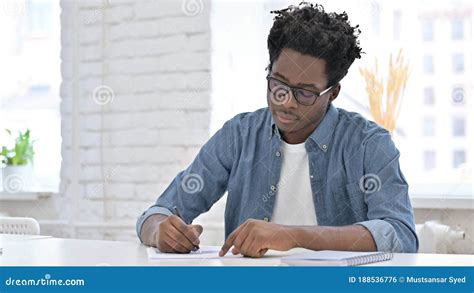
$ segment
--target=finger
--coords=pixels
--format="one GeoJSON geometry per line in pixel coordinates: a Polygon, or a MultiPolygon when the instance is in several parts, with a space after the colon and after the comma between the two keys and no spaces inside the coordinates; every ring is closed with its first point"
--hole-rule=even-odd
{"type": "Polygon", "coordinates": [[[265,241],[262,241],[262,238],[256,237],[255,237],[250,245],[249,249],[251,252],[251,256],[254,257],[262,257],[268,250],[268,248],[266,246],[265,241]]]}
{"type": "Polygon", "coordinates": [[[183,253],[188,253],[193,249],[190,249],[184,245],[176,235],[171,233],[166,236],[168,236],[166,240],[167,245],[171,247],[173,251],[183,253]]]}
{"type": "Polygon", "coordinates": [[[197,236],[198,240],[197,243],[193,243],[195,244],[195,246],[193,250],[194,251],[198,250],[199,248],[200,241],[199,237],[202,233],[203,231],[203,227],[200,225],[191,225],[191,227],[194,231],[194,232],[197,236]]]}
{"type": "Polygon", "coordinates": [[[196,246],[199,245],[199,235],[192,229],[191,225],[186,225],[184,221],[180,218],[176,216],[170,216],[170,221],[173,226],[179,231],[192,243],[196,246]]]}
{"type": "Polygon", "coordinates": [[[253,238],[252,242],[249,244],[248,251],[248,256],[253,257],[260,257],[264,255],[268,249],[262,248],[263,247],[263,243],[256,238],[253,238]]]}
{"type": "Polygon", "coordinates": [[[154,239],[156,247],[162,252],[171,252],[171,250],[167,243],[165,241],[168,236],[163,234],[161,235],[156,234],[154,239]]]}
{"type": "Polygon", "coordinates": [[[174,240],[190,251],[195,247],[195,245],[189,241],[189,239],[178,230],[174,227],[170,227],[168,235],[174,240]]]}
{"type": "Polygon", "coordinates": [[[198,234],[198,233],[194,228],[190,227],[189,227],[188,231],[184,233],[184,235],[187,239],[189,241],[193,244],[194,247],[198,247],[200,243],[200,239],[199,238],[200,234],[198,234]]]}
{"type": "Polygon", "coordinates": [[[187,248],[194,249],[195,246],[196,248],[196,245],[190,241],[188,237],[185,234],[174,227],[173,226],[174,231],[174,235],[176,240],[181,244],[187,248]]]}
{"type": "Polygon", "coordinates": [[[234,246],[232,249],[232,254],[235,255],[239,254],[240,252],[241,251],[234,246]]]}
{"type": "Polygon", "coordinates": [[[190,242],[195,246],[199,245],[199,239],[195,232],[191,227],[187,225],[178,217],[174,216],[174,217],[170,220],[171,226],[175,229],[181,234],[190,242]]]}
{"type": "Polygon", "coordinates": [[[234,239],[236,236],[238,234],[233,232],[227,239],[221,248],[220,253],[219,251],[219,256],[224,256],[232,246],[233,244],[234,239]]]}
{"type": "Polygon", "coordinates": [[[239,249],[242,254],[245,255],[253,255],[255,251],[252,250],[252,245],[255,241],[255,237],[254,235],[250,235],[252,233],[249,233],[249,236],[246,238],[239,249]]]}
{"type": "Polygon", "coordinates": [[[258,251],[258,256],[256,257],[263,257],[264,254],[265,256],[265,254],[268,250],[268,248],[263,248],[265,249],[260,249],[259,253],[258,251]]]}
{"type": "Polygon", "coordinates": [[[220,253],[219,251],[219,256],[224,256],[233,245],[234,241],[234,239],[238,236],[240,232],[246,224],[247,223],[244,223],[231,233],[221,248],[220,253]]]}
{"type": "Polygon", "coordinates": [[[197,233],[197,236],[200,236],[201,235],[203,231],[203,227],[200,225],[191,225],[192,229],[197,233]]]}
{"type": "Polygon", "coordinates": [[[164,239],[160,241],[159,245],[157,245],[157,247],[159,250],[159,251],[164,253],[173,252],[173,249],[167,244],[165,239],[164,239]]]}
{"type": "Polygon", "coordinates": [[[244,228],[247,226],[248,222],[249,221],[247,221],[242,224],[235,230],[231,233],[227,239],[224,244],[221,248],[221,251],[219,252],[219,256],[223,257],[234,244],[236,239],[244,228]]]}
{"type": "Polygon", "coordinates": [[[242,247],[248,239],[251,233],[250,229],[247,229],[245,226],[240,232],[238,236],[235,239],[233,244],[235,248],[237,248],[240,252],[244,252],[243,251],[242,247]]]}
{"type": "Polygon", "coordinates": [[[177,242],[170,238],[171,239],[166,239],[166,245],[170,248],[164,252],[174,253],[189,253],[189,251],[187,249],[177,242]]]}

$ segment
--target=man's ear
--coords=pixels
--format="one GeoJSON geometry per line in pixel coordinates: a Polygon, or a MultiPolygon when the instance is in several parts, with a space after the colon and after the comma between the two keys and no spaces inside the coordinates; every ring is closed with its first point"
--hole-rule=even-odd
{"type": "Polygon", "coordinates": [[[333,101],[338,97],[341,87],[340,83],[339,83],[334,86],[334,87],[330,92],[329,102],[331,103],[333,101]]]}

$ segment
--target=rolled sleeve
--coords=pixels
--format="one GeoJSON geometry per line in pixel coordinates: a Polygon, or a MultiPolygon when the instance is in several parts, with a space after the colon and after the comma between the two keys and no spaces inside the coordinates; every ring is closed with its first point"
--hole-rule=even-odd
{"type": "Polygon", "coordinates": [[[377,251],[389,251],[398,252],[402,251],[402,246],[398,238],[393,226],[384,220],[375,219],[357,223],[358,225],[362,225],[371,233],[374,240],[376,244],[377,251]]]}

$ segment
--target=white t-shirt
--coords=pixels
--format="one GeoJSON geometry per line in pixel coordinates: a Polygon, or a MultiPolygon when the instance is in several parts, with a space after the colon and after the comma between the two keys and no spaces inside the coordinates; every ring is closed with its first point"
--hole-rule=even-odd
{"type": "Polygon", "coordinates": [[[311,187],[310,180],[308,157],[304,143],[298,144],[288,144],[282,140],[282,168],[278,185],[276,199],[271,222],[286,225],[317,225],[317,221],[311,187]]]}

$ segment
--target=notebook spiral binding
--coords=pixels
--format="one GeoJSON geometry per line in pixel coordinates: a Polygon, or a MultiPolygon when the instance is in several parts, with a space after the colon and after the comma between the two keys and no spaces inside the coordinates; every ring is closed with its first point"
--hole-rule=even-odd
{"type": "Polygon", "coordinates": [[[393,258],[393,253],[389,252],[386,253],[373,255],[361,256],[349,258],[348,257],[347,262],[348,266],[355,266],[372,263],[377,262],[379,262],[389,260],[393,258]]]}

